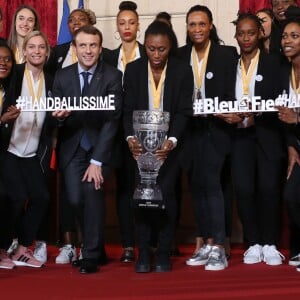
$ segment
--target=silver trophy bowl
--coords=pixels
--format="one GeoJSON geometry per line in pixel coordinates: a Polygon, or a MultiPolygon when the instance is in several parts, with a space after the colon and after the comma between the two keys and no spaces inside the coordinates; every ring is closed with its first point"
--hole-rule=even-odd
{"type": "Polygon", "coordinates": [[[156,150],[160,149],[163,143],[166,138],[169,127],[169,121],[170,115],[168,112],[154,111],[140,111],[133,111],[133,127],[135,135],[142,146],[143,150],[142,154],[138,157],[137,161],[140,178],[140,182],[134,192],[133,198],[135,207],[144,208],[159,208],[164,209],[165,205],[163,199],[161,190],[156,181],[158,176],[159,170],[163,163],[163,161],[157,159],[155,154],[156,150]]]}

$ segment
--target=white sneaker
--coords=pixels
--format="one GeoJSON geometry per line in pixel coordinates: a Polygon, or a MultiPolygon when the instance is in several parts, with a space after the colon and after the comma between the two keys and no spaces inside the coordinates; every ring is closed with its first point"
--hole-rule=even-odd
{"type": "Polygon", "coordinates": [[[35,248],[33,254],[34,258],[40,262],[44,263],[43,264],[47,262],[47,247],[46,242],[42,241],[36,241],[35,246],[35,248]]]}
{"type": "Polygon", "coordinates": [[[59,249],[60,251],[59,255],[56,258],[55,262],[58,264],[67,264],[72,262],[76,260],[77,258],[76,250],[75,247],[70,244],[66,244],[61,248],[59,249]]]}
{"type": "Polygon", "coordinates": [[[245,251],[243,260],[245,264],[253,264],[262,262],[263,258],[262,250],[262,246],[258,244],[253,245],[255,246],[250,246],[246,252],[245,251]]]}
{"type": "Polygon", "coordinates": [[[16,238],[17,239],[13,239],[12,243],[8,249],[7,252],[9,254],[11,254],[17,249],[18,245],[18,239],[16,238]]]}
{"type": "Polygon", "coordinates": [[[205,265],[208,259],[209,253],[211,252],[212,246],[210,245],[204,245],[195,253],[194,253],[192,257],[187,260],[186,259],[186,264],[190,266],[196,266],[205,265]]]}
{"type": "Polygon", "coordinates": [[[282,264],[283,260],[285,260],[285,257],[277,250],[275,245],[264,245],[262,249],[263,256],[263,260],[267,265],[271,265],[273,266],[282,264]]]}
{"type": "Polygon", "coordinates": [[[300,264],[300,253],[298,253],[298,254],[290,258],[288,264],[291,266],[299,266],[300,264]]]}

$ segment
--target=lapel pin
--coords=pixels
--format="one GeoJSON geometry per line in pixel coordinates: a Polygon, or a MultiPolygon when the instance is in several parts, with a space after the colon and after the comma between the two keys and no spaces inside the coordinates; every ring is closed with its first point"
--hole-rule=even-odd
{"type": "Polygon", "coordinates": [[[214,75],[212,72],[208,72],[206,75],[207,80],[208,79],[212,79],[214,75]]]}
{"type": "Polygon", "coordinates": [[[257,74],[255,78],[256,81],[261,82],[263,80],[263,76],[259,74],[257,74]]]}

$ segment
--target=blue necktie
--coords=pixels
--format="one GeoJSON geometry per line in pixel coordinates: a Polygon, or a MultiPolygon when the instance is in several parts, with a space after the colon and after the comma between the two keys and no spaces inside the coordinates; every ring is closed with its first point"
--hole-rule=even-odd
{"type": "MultiPolygon", "coordinates": [[[[85,151],[89,151],[92,147],[92,146],[91,142],[90,142],[86,132],[83,128],[82,132],[83,130],[82,136],[80,141],[80,145],[85,151]]],[[[84,81],[82,89],[82,96],[87,96],[88,92],[89,84],[89,75],[93,75],[91,73],[87,72],[81,72],[81,74],[83,77],[84,81]]]]}
{"type": "Polygon", "coordinates": [[[88,92],[89,84],[89,75],[91,75],[91,73],[89,72],[81,72],[81,74],[83,77],[84,81],[82,89],[82,96],[87,96],[88,92]]]}

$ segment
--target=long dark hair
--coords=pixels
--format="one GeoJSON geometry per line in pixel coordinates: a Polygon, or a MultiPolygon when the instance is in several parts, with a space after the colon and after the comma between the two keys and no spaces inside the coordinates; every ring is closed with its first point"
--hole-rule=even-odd
{"type": "MultiPolygon", "coordinates": [[[[194,12],[202,12],[206,14],[208,18],[210,23],[212,24],[212,28],[210,32],[210,36],[209,37],[211,41],[217,44],[222,44],[224,43],[219,37],[217,33],[217,30],[214,24],[213,23],[213,18],[212,13],[208,7],[203,5],[195,5],[190,8],[186,15],[186,24],[188,24],[188,19],[190,14],[194,12]]],[[[186,43],[188,44],[192,44],[192,41],[191,41],[189,36],[187,32],[186,39],[186,43]]]]}
{"type": "MultiPolygon", "coordinates": [[[[259,10],[256,12],[256,16],[259,13],[264,13],[268,15],[271,19],[272,20],[271,27],[271,36],[273,31],[277,29],[277,26],[274,21],[274,15],[272,10],[267,8],[264,8],[259,10]]],[[[262,24],[265,22],[263,21],[265,20],[261,19],[262,24]]]]}
{"type": "Polygon", "coordinates": [[[149,35],[163,35],[167,36],[170,42],[171,46],[170,50],[169,55],[175,56],[177,55],[177,51],[178,45],[177,38],[173,30],[167,23],[162,21],[156,20],[151,23],[148,27],[145,32],[144,45],[146,40],[149,35]]]}

